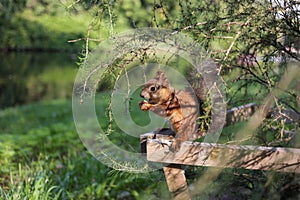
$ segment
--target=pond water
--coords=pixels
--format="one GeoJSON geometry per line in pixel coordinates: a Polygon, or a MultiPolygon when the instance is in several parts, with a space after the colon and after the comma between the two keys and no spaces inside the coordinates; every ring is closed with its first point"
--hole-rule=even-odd
{"type": "Polygon", "coordinates": [[[22,52],[23,53],[0,53],[0,109],[4,108],[47,99],[47,100],[61,98],[70,98],[72,94],[73,83],[77,72],[78,67],[76,63],[77,59],[76,55],[69,53],[57,53],[35,52],[26,53],[22,52]]]}

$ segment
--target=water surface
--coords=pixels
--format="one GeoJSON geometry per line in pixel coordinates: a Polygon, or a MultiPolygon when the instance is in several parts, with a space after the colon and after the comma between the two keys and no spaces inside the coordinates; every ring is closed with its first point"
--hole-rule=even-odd
{"type": "Polygon", "coordinates": [[[35,52],[23,52],[19,53],[13,52],[15,53],[0,53],[0,108],[15,106],[36,101],[48,99],[67,98],[71,97],[72,93],[73,84],[77,71],[76,61],[77,61],[76,55],[69,53],[57,53],[35,52]]]}

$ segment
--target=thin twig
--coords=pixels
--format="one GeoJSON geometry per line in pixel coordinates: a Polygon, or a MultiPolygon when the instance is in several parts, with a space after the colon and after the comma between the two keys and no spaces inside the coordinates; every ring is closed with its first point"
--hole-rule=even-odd
{"type": "Polygon", "coordinates": [[[99,42],[103,41],[101,39],[91,38],[77,38],[79,39],[68,40],[69,43],[72,43],[84,40],[94,41],[99,42]]]}
{"type": "Polygon", "coordinates": [[[73,7],[75,5],[81,1],[82,0],[78,0],[72,3],[72,4],[67,7],[69,9],[73,7]]]}
{"type": "Polygon", "coordinates": [[[113,36],[114,35],[113,20],[113,14],[110,7],[110,2],[108,5],[108,10],[110,22],[110,35],[113,36]]]}

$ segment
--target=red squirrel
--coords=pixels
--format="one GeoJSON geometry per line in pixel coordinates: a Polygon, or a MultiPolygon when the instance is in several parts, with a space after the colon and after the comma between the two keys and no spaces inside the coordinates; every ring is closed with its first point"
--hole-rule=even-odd
{"type": "Polygon", "coordinates": [[[166,76],[161,70],[156,72],[155,78],[151,79],[145,83],[141,92],[140,95],[144,100],[140,102],[140,109],[144,111],[148,111],[149,110],[162,117],[168,120],[170,124],[171,128],[175,133],[175,139],[171,146],[172,149],[177,150],[180,148],[180,144],[184,141],[193,140],[199,137],[198,127],[199,107],[198,101],[195,95],[191,91],[181,90],[177,90],[171,86],[169,81],[166,76]]]}

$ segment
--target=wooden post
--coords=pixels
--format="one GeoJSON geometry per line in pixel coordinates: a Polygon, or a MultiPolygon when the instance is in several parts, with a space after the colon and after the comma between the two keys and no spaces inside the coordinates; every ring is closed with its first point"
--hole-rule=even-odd
{"type": "MultiPolygon", "coordinates": [[[[185,173],[184,169],[182,169],[182,165],[178,164],[166,164],[165,162],[163,169],[168,187],[169,190],[174,200],[187,200],[191,199],[190,196],[186,180],[185,173]]],[[[141,145],[141,149],[142,153],[147,153],[147,144],[149,139],[157,139],[160,141],[165,142],[160,144],[161,145],[166,145],[172,141],[173,137],[168,135],[170,135],[170,130],[168,130],[160,132],[161,134],[150,133],[142,135],[141,135],[140,139],[141,145]]]]}
{"type": "Polygon", "coordinates": [[[187,200],[191,199],[189,193],[185,175],[185,172],[181,165],[175,164],[169,164],[171,165],[164,166],[163,169],[168,187],[169,190],[172,195],[174,200],[187,200]]]}

